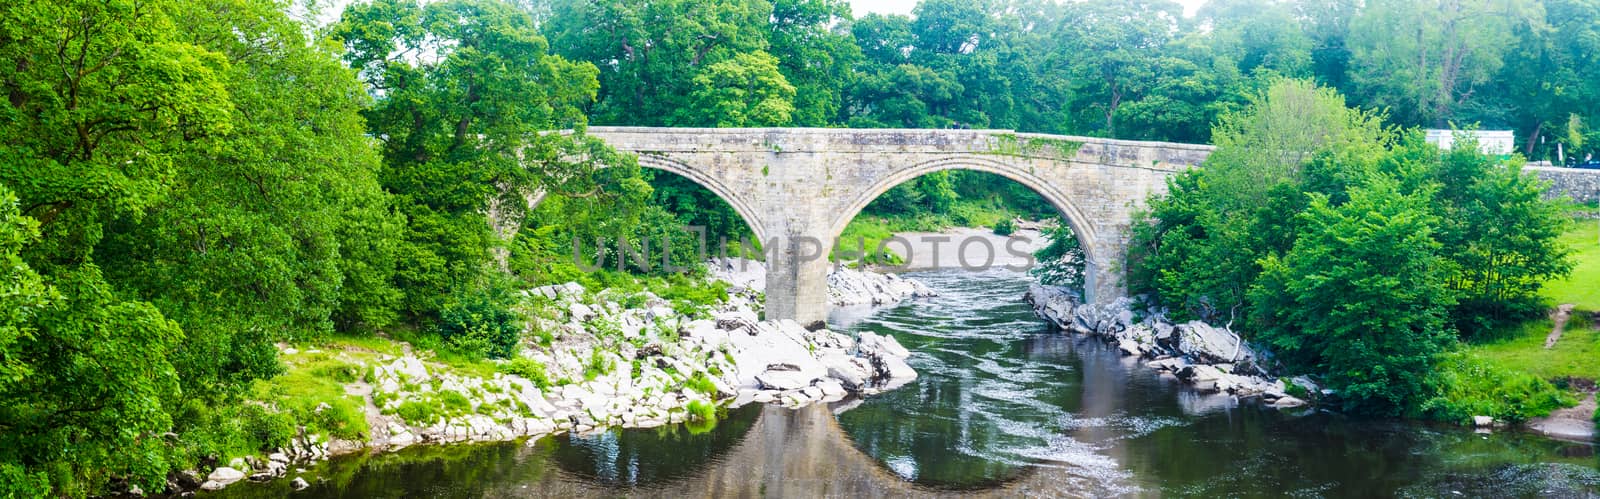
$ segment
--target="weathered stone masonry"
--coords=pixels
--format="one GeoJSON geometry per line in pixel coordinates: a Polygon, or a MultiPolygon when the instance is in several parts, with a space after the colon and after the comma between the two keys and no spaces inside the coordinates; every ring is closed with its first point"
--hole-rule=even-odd
{"type": "Polygon", "coordinates": [[[806,325],[823,321],[827,313],[826,278],[829,262],[824,258],[800,258],[826,251],[858,211],[891,187],[929,173],[957,168],[999,174],[1035,190],[1064,215],[1084,245],[1088,261],[1088,300],[1095,301],[1123,295],[1123,261],[1132,215],[1152,193],[1164,191],[1167,176],[1200,163],[1212,151],[1212,146],[1014,133],[989,130],[726,129],[593,127],[588,132],[618,149],[638,154],[642,166],[665,170],[693,180],[729,202],[762,241],[777,242],[778,253],[767,273],[766,310],[769,319],[794,319],[806,325]]]}
{"type": "Polygon", "coordinates": [[[1552,197],[1556,197],[1564,194],[1570,196],[1575,201],[1582,203],[1588,203],[1600,201],[1600,170],[1581,169],[1558,167],[1537,167],[1529,166],[1524,169],[1533,173],[1543,180],[1552,183],[1546,194],[1552,197]]]}

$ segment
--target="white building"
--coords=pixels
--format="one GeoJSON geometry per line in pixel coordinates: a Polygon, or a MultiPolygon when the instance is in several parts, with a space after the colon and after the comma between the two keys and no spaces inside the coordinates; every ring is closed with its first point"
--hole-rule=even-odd
{"type": "Polygon", "coordinates": [[[1488,155],[1509,156],[1516,149],[1512,130],[1468,130],[1428,129],[1426,133],[1426,141],[1445,150],[1451,149],[1457,134],[1467,137],[1476,137],[1480,151],[1488,155]]]}

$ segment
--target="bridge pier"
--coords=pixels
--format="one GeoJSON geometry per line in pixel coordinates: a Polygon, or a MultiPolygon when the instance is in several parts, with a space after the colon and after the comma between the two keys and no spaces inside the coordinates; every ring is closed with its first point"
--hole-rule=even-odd
{"type": "Polygon", "coordinates": [[[768,267],[766,279],[765,301],[766,319],[772,320],[791,319],[810,329],[825,327],[829,305],[827,286],[827,276],[830,266],[827,251],[831,246],[826,239],[807,237],[791,237],[777,240],[780,246],[768,252],[768,267]]]}
{"type": "MultiPolygon", "coordinates": [[[[1109,244],[1103,241],[1084,245],[1086,259],[1084,271],[1084,294],[1083,299],[1087,304],[1113,300],[1126,295],[1126,285],[1124,278],[1126,246],[1119,244],[1109,244]]],[[[1121,240],[1122,234],[1114,234],[1113,239],[1121,240]]]]}

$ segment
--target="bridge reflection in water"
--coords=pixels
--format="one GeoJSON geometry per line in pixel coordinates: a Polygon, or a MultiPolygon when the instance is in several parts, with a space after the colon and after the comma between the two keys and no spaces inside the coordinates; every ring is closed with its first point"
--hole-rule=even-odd
{"type": "MultiPolygon", "coordinates": [[[[754,412],[754,422],[738,442],[724,452],[706,457],[694,452],[682,463],[695,472],[654,482],[629,480],[630,469],[592,462],[559,462],[562,472],[546,474],[533,482],[506,481],[485,492],[487,497],[572,496],[606,497],[624,494],[639,497],[822,497],[991,496],[995,497],[1080,495],[1101,496],[1108,490],[1092,486],[1073,494],[1074,484],[1082,485],[1085,477],[1066,466],[1022,466],[1013,477],[974,488],[946,489],[921,486],[906,480],[856,447],[825,405],[792,410],[774,406],[753,406],[740,413],[754,412]]],[[[527,454],[542,454],[539,448],[526,448],[527,454]]],[[[750,416],[736,413],[735,419],[750,416]]]]}

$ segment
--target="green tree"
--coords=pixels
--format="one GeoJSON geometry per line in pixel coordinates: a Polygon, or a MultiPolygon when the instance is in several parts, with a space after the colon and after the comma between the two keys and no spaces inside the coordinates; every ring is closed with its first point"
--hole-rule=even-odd
{"type": "Polygon", "coordinates": [[[1476,99],[1485,99],[1478,91],[1494,78],[1515,46],[1514,29],[1519,25],[1543,23],[1542,7],[1532,0],[1454,0],[1438,2],[1416,2],[1404,0],[1380,0],[1366,3],[1351,23],[1349,41],[1352,57],[1352,91],[1365,106],[1387,109],[1398,123],[1409,126],[1422,125],[1443,128],[1460,118],[1458,111],[1476,99]]]}
{"type": "Polygon", "coordinates": [[[774,0],[768,51],[774,56],[787,81],[796,87],[792,124],[796,126],[820,127],[834,124],[839,120],[844,91],[853,82],[854,74],[850,72],[862,55],[849,30],[850,4],[841,0],[774,0]]]}
{"type": "Polygon", "coordinates": [[[600,195],[594,175],[596,168],[619,159],[603,145],[580,132],[586,121],[581,109],[597,95],[596,67],[548,54],[548,44],[536,30],[532,17],[511,4],[494,0],[460,0],[419,5],[403,0],[380,0],[349,6],[332,33],[348,50],[344,58],[360,72],[377,100],[366,114],[372,134],[380,139],[384,164],[379,180],[386,189],[396,194],[407,224],[403,244],[397,248],[396,283],[405,293],[404,308],[416,317],[434,314],[461,290],[481,284],[503,236],[490,227],[519,227],[528,200],[542,193],[584,196],[600,195]],[[578,128],[573,134],[540,133],[558,128],[578,128]]]}
{"type": "Polygon", "coordinates": [[[1585,146],[1581,130],[1585,123],[1600,117],[1591,104],[1600,98],[1600,2],[1592,0],[1543,0],[1545,23],[1520,23],[1513,26],[1516,48],[1508,53],[1496,82],[1497,97],[1506,101],[1485,107],[1504,110],[1498,121],[1515,128],[1524,156],[1559,161],[1554,145],[1561,142],[1565,156],[1580,158],[1594,150],[1594,145],[1585,146]]]}
{"type": "Polygon", "coordinates": [[[680,110],[688,107],[695,77],[706,67],[745,53],[767,49],[773,6],[764,0],[563,0],[553,3],[551,17],[541,25],[559,54],[573,61],[587,61],[599,68],[600,91],[589,114],[595,123],[653,126],[672,125],[680,110]]]}
{"type": "Polygon", "coordinates": [[[1257,261],[1268,254],[1288,251],[1296,226],[1293,216],[1305,207],[1304,191],[1321,192],[1330,196],[1342,196],[1342,186],[1373,165],[1390,138],[1375,115],[1346,108],[1342,98],[1330,90],[1299,80],[1281,80],[1251,99],[1249,108],[1223,115],[1212,133],[1217,147],[1201,168],[1185,172],[1169,181],[1168,195],[1150,200],[1147,222],[1135,225],[1132,243],[1130,277],[1132,289],[1153,293],[1183,314],[1219,322],[1232,321],[1247,309],[1246,293],[1260,271],[1257,261]]]}
{"type": "Polygon", "coordinates": [[[179,39],[175,20],[192,12],[186,4],[171,2],[59,2],[23,1],[0,6],[0,85],[8,95],[0,104],[0,200],[6,272],[15,276],[17,307],[6,314],[0,350],[0,475],[23,490],[47,485],[57,495],[82,496],[99,493],[111,478],[125,478],[157,491],[175,454],[162,434],[172,429],[171,407],[180,395],[177,372],[171,359],[184,336],[179,327],[148,302],[129,298],[102,274],[95,258],[109,228],[118,219],[136,219],[159,207],[172,190],[172,179],[194,149],[231,132],[233,110],[225,83],[229,64],[224,54],[179,39]]]}
{"type": "Polygon", "coordinates": [[[1393,415],[1423,401],[1426,377],[1434,357],[1454,341],[1446,320],[1447,307],[1453,305],[1452,294],[1439,292],[1448,276],[1431,228],[1438,222],[1429,209],[1430,196],[1425,192],[1402,194],[1396,179],[1379,176],[1349,191],[1349,201],[1334,207],[1326,196],[1313,194],[1309,207],[1301,216],[1304,226],[1290,251],[1281,257],[1272,254],[1262,259],[1263,274],[1250,291],[1254,304],[1252,315],[1259,329],[1258,338],[1275,348],[1280,358],[1295,369],[1326,373],[1329,385],[1339,391],[1348,408],[1360,412],[1393,415]]]}
{"type": "Polygon", "coordinates": [[[688,106],[679,110],[676,123],[688,125],[704,124],[717,127],[766,127],[783,126],[790,122],[795,111],[794,99],[796,91],[779,70],[777,59],[764,51],[737,54],[730,59],[706,66],[700,74],[696,75],[688,106]]]}
{"type": "Polygon", "coordinates": [[[1076,110],[1084,116],[1097,116],[1103,125],[1083,130],[1109,137],[1120,137],[1116,122],[1121,105],[1136,100],[1151,88],[1162,67],[1173,62],[1163,54],[1181,18],[1181,9],[1176,3],[1165,0],[1091,0],[1071,5],[1064,17],[1059,50],[1072,75],[1076,110]]]}
{"type": "Polygon", "coordinates": [[[1459,303],[1451,315],[1457,329],[1466,336],[1481,334],[1508,323],[1539,316],[1545,308],[1537,292],[1543,283],[1566,275],[1573,267],[1566,257],[1569,250],[1558,240],[1570,221],[1564,205],[1544,198],[1548,184],[1521,169],[1520,160],[1507,163],[1480,152],[1474,142],[1464,137],[1453,150],[1441,152],[1413,133],[1385,164],[1387,171],[1403,172],[1414,167],[1422,171],[1414,176],[1438,188],[1432,204],[1440,219],[1436,237],[1442,244],[1441,255],[1453,264],[1445,285],[1456,293],[1459,303]]]}

